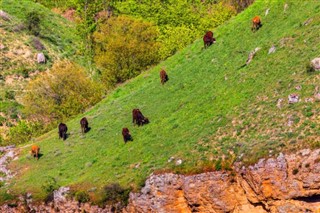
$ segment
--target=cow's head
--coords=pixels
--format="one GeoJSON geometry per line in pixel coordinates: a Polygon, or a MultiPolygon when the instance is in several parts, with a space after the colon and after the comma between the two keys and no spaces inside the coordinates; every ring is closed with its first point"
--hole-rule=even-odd
{"type": "Polygon", "coordinates": [[[148,124],[149,122],[149,120],[146,116],[144,119],[143,117],[142,123],[144,124],[148,124]]]}

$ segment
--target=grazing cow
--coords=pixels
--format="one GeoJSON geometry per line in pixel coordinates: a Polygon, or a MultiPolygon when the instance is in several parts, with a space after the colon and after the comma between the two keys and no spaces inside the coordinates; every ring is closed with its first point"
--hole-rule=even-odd
{"type": "Polygon", "coordinates": [[[67,125],[63,123],[60,123],[58,127],[59,133],[59,138],[63,138],[61,139],[66,140],[67,136],[67,132],[68,128],[67,130],[67,125]]]}
{"type": "Polygon", "coordinates": [[[216,42],[216,40],[213,36],[213,33],[210,31],[209,31],[204,35],[203,39],[204,43],[204,48],[206,48],[210,46],[211,45],[216,42]]]}
{"type": "Polygon", "coordinates": [[[86,117],[83,117],[80,121],[81,129],[82,133],[86,133],[89,129],[88,125],[88,121],[86,117]]]}
{"type": "Polygon", "coordinates": [[[139,109],[133,109],[132,113],[133,119],[132,123],[135,125],[136,123],[139,126],[146,124],[150,123],[149,122],[148,118],[143,116],[143,115],[139,109]]]}
{"type": "Polygon", "coordinates": [[[251,30],[253,31],[257,31],[262,25],[261,20],[259,16],[255,16],[252,20],[252,26],[251,30]]]}
{"type": "Polygon", "coordinates": [[[128,141],[132,141],[133,140],[131,135],[128,129],[129,128],[123,128],[122,131],[123,138],[125,143],[128,141]]]}
{"type": "Polygon", "coordinates": [[[39,157],[39,154],[40,150],[39,146],[35,145],[32,145],[31,150],[31,155],[34,155],[32,156],[37,158],[38,161],[39,157]]]}
{"type": "Polygon", "coordinates": [[[169,80],[168,76],[165,70],[161,70],[160,72],[160,76],[161,82],[162,85],[169,80]]]}

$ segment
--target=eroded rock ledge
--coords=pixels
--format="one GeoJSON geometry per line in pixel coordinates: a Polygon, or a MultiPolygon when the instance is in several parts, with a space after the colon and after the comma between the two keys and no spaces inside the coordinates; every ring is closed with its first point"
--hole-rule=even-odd
{"type": "MultiPolygon", "coordinates": [[[[234,165],[234,170],[230,172],[218,171],[186,176],[168,173],[159,175],[151,175],[146,182],[140,193],[131,193],[128,206],[121,211],[126,212],[146,212],[169,213],[181,212],[185,213],[192,212],[208,212],[216,213],[220,212],[249,213],[261,213],[268,212],[277,213],[320,212],[320,149],[312,151],[306,149],[293,154],[285,155],[281,154],[276,158],[262,159],[253,166],[245,167],[239,163],[234,165]]],[[[113,212],[113,209],[109,207],[103,209],[87,204],[78,204],[77,202],[63,199],[59,199],[49,204],[34,205],[30,202],[20,202],[17,207],[12,208],[5,205],[0,207],[0,212],[22,212],[23,209],[27,212],[113,212]]]]}
{"type": "Polygon", "coordinates": [[[294,213],[303,212],[320,212],[320,149],[312,151],[306,149],[294,154],[285,155],[281,154],[276,158],[262,159],[255,165],[247,167],[241,166],[240,163],[234,165],[234,171],[230,172],[212,172],[189,176],[173,174],[152,175],[146,182],[145,186],[140,193],[131,193],[129,203],[126,209],[127,212],[211,212],[233,212],[237,213],[270,212],[278,213],[290,212],[294,213]]]}

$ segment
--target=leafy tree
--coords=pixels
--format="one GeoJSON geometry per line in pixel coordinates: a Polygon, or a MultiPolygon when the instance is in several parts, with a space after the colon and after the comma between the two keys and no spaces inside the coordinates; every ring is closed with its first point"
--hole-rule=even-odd
{"type": "Polygon", "coordinates": [[[159,59],[158,49],[160,48],[159,44],[156,40],[159,32],[157,27],[148,22],[134,19],[126,16],[120,16],[118,17],[112,17],[105,22],[100,24],[99,30],[94,33],[95,51],[95,55],[94,59],[102,74],[102,78],[107,87],[111,87],[120,82],[124,82],[126,80],[135,76],[147,67],[156,63],[159,59]]]}
{"type": "Polygon", "coordinates": [[[160,51],[161,60],[173,54],[178,50],[183,48],[194,41],[197,38],[201,37],[207,30],[211,29],[211,30],[221,24],[235,14],[235,10],[230,6],[219,1],[183,0],[129,0],[122,2],[117,2],[115,7],[119,10],[119,13],[123,13],[132,16],[142,18],[156,24],[159,28],[160,34],[158,40],[162,45],[160,51]]]}
{"type": "Polygon", "coordinates": [[[30,82],[27,87],[27,91],[22,100],[25,107],[25,112],[31,120],[39,121],[44,124],[48,124],[56,120],[62,120],[82,112],[87,108],[98,102],[101,98],[103,92],[101,86],[100,86],[87,77],[84,71],[80,66],[68,61],[61,61],[54,64],[51,70],[35,79],[30,82]]]}

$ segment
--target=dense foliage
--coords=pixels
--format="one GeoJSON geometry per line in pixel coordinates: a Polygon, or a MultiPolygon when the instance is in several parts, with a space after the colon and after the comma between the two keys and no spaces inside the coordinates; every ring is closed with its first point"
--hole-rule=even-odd
{"type": "Polygon", "coordinates": [[[97,31],[93,35],[95,43],[95,61],[101,72],[103,81],[110,87],[117,83],[122,82],[135,76],[148,67],[158,62],[159,56],[158,52],[159,44],[156,40],[158,33],[158,28],[149,23],[141,20],[137,20],[126,16],[111,17],[107,23],[102,23],[97,31]]]}
{"type": "Polygon", "coordinates": [[[116,2],[115,5],[120,14],[125,14],[136,17],[142,18],[156,24],[159,27],[160,33],[158,40],[162,45],[159,51],[161,58],[165,58],[173,54],[178,50],[189,44],[197,38],[203,35],[207,30],[211,30],[230,18],[235,12],[232,7],[222,3],[217,3],[208,1],[172,0],[154,0],[150,1],[146,0],[129,0],[122,2],[116,2]]]}
{"type": "Polygon", "coordinates": [[[101,87],[87,77],[83,69],[79,66],[73,63],[65,61],[55,63],[50,71],[31,81],[26,89],[27,91],[23,97],[23,101],[25,108],[25,112],[31,120],[40,122],[44,124],[50,123],[53,121],[62,120],[82,112],[87,108],[95,104],[101,99],[102,91],[101,87]]]}

